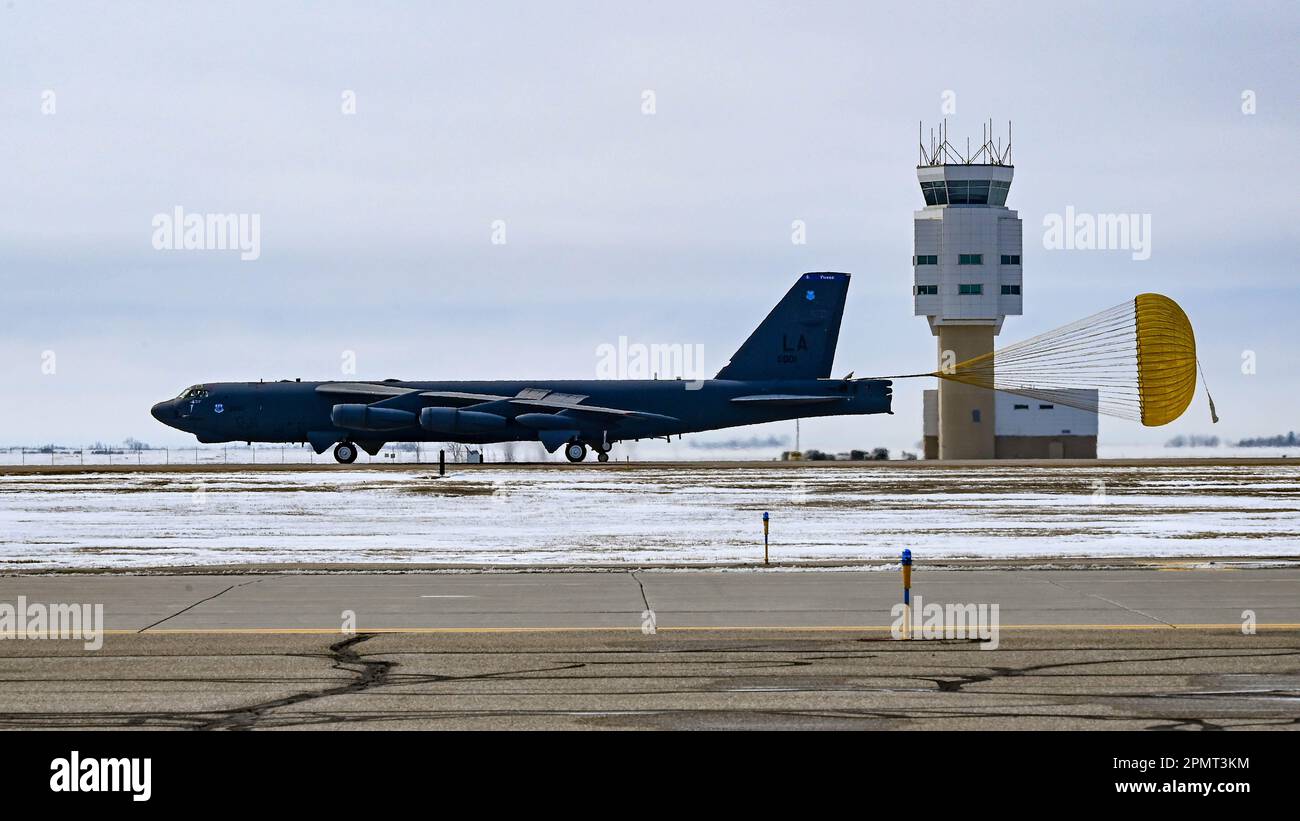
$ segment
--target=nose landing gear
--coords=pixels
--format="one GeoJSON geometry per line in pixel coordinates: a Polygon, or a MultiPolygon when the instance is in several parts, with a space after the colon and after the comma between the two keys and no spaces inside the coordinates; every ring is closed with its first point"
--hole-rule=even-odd
{"type": "Polygon", "coordinates": [[[340,442],[334,449],[334,456],[339,463],[346,464],[351,464],[357,459],[357,448],[352,442],[340,442]]]}
{"type": "Polygon", "coordinates": [[[604,463],[609,461],[609,453],[611,445],[608,439],[608,431],[602,433],[602,439],[600,443],[593,445],[593,449],[598,453],[598,461],[604,463]]]}

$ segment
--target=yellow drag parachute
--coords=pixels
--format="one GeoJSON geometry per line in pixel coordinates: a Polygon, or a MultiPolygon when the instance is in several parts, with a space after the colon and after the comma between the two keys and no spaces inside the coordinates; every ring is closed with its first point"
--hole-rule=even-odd
{"type": "Polygon", "coordinates": [[[929,375],[1136,421],[1148,426],[1161,426],[1177,419],[1188,408],[1196,388],[1197,362],[1194,332],[1184,311],[1170,297],[1147,293],[1107,310],[1052,331],[957,364],[929,375]]]}

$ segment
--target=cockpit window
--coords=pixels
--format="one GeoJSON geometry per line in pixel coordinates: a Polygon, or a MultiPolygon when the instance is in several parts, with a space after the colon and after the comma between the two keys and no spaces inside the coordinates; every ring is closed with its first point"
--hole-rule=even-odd
{"type": "Polygon", "coordinates": [[[201,385],[197,385],[186,389],[182,392],[178,398],[191,400],[204,398],[208,396],[208,391],[201,385]]]}

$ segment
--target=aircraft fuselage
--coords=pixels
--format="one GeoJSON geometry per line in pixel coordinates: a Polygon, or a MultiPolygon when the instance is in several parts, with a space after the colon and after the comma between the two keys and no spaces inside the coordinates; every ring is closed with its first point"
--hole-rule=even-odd
{"type": "Polygon", "coordinates": [[[583,380],[411,382],[300,382],[210,383],[193,387],[180,397],[155,404],[151,412],[160,422],[195,435],[204,444],[234,441],[278,443],[349,440],[390,442],[443,441],[472,443],[540,440],[543,431],[518,419],[544,412],[554,420],[544,430],[576,432],[573,438],[600,449],[605,442],[652,438],[804,417],[890,413],[891,390],[889,381],[828,379],[757,381],[714,380],[583,380]],[[422,427],[420,413],[432,404],[501,417],[505,424],[490,430],[456,430],[422,427]],[[336,423],[335,406],[358,403],[412,414],[408,425],[345,428],[336,423]],[[579,397],[582,404],[629,413],[625,415],[529,404],[555,396],[579,397]],[[348,394],[349,386],[370,386],[395,392],[388,398],[348,394]],[[448,400],[449,393],[504,398],[448,400]],[[538,401],[519,398],[537,395],[538,401]]]}

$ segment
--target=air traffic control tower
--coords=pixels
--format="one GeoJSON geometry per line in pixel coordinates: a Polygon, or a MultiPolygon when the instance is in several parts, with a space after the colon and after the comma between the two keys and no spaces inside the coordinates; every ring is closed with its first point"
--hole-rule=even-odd
{"type": "MultiPolygon", "coordinates": [[[[1016,212],[1005,207],[1014,169],[1010,161],[1010,125],[1005,148],[993,140],[991,122],[984,126],[984,140],[976,151],[958,151],[948,140],[946,121],[927,141],[921,138],[917,175],[926,206],[914,213],[914,314],[925,317],[937,342],[939,369],[991,352],[1006,316],[1022,314],[1022,224],[1016,212]]],[[[995,459],[995,392],[983,388],[939,379],[937,400],[938,430],[937,459],[995,459]]]]}

